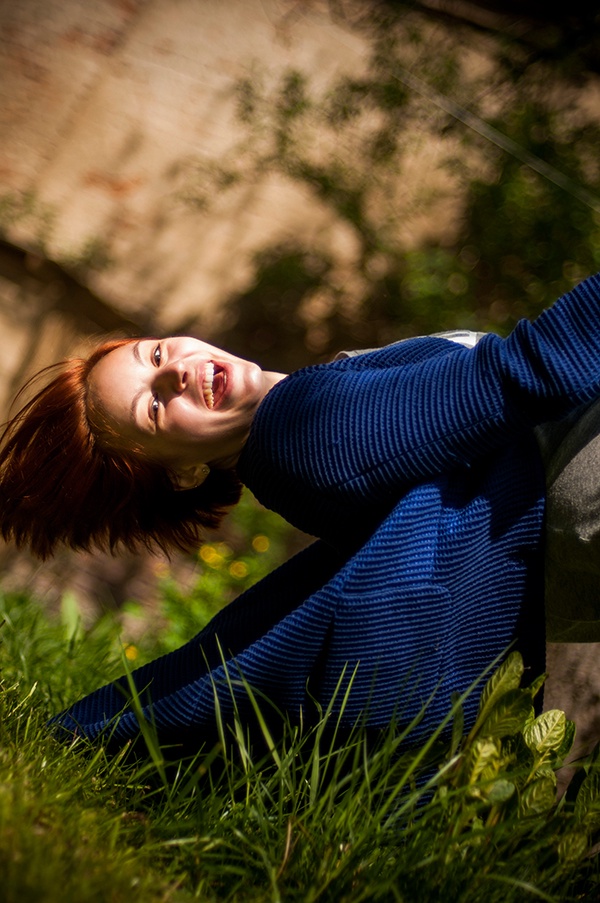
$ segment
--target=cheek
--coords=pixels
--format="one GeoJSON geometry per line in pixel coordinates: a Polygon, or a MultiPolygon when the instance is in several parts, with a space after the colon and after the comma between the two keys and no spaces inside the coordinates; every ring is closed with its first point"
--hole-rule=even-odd
{"type": "Polygon", "coordinates": [[[203,437],[207,431],[207,425],[198,412],[185,406],[177,406],[167,411],[161,437],[165,443],[169,443],[171,447],[184,447],[203,437]]]}

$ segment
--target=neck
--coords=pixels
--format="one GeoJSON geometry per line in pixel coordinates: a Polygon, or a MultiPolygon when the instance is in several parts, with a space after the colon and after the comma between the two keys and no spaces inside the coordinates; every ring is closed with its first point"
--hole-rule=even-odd
{"type": "MultiPolygon", "coordinates": [[[[273,371],[262,371],[263,389],[258,407],[264,398],[273,387],[288,375],[273,371]]],[[[217,462],[213,462],[213,466],[224,469],[229,469],[235,467],[248,437],[249,430],[240,445],[239,451],[225,459],[221,459],[217,462]]]]}
{"type": "Polygon", "coordinates": [[[262,397],[264,398],[269,391],[279,382],[285,378],[288,374],[271,371],[263,371],[263,378],[264,392],[262,397]]]}

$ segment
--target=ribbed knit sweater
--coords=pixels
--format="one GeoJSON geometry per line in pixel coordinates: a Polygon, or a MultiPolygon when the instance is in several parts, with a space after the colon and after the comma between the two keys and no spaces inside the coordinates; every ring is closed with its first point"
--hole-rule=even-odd
{"type": "MultiPolygon", "coordinates": [[[[200,634],[181,649],[133,672],[135,682],[162,741],[189,749],[216,740],[215,695],[225,720],[234,710],[252,727],[253,708],[240,678],[291,718],[310,720],[333,700],[334,713],[351,681],[341,721],[349,726],[359,718],[376,730],[396,719],[400,726],[421,715],[416,735],[437,725],[450,709],[451,693],[464,693],[512,643],[522,648],[535,676],[543,669],[543,550],[544,476],[533,434],[534,425],[561,417],[600,396],[600,279],[592,276],[533,322],[521,321],[507,340],[488,334],[471,350],[439,338],[415,339],[371,353],[298,371],[275,386],[260,405],[239,463],[239,475],[261,501],[319,540],[220,612],[200,634]]],[[[127,685],[124,680],[94,692],[54,720],[70,735],[73,731],[94,739],[110,730],[112,746],[119,746],[139,733],[136,716],[126,703],[127,685]]],[[[464,704],[467,723],[475,716],[477,693],[464,704]]]]}

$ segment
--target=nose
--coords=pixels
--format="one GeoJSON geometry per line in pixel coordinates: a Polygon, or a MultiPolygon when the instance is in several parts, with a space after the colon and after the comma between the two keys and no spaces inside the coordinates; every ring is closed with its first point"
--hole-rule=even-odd
{"type": "Polygon", "coordinates": [[[171,392],[176,394],[180,394],[185,391],[188,381],[188,373],[184,363],[180,360],[173,360],[164,365],[156,375],[154,381],[154,386],[156,390],[164,392],[171,392]]]}

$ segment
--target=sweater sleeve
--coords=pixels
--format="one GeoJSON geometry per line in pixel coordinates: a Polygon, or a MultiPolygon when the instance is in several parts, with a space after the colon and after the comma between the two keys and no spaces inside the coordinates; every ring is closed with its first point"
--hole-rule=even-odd
{"type": "Polygon", "coordinates": [[[557,419],[600,395],[600,276],[591,276],[533,321],[522,320],[507,339],[489,334],[470,350],[438,339],[413,340],[436,343],[433,355],[409,355],[395,366],[350,368],[347,361],[310,367],[291,375],[271,391],[261,406],[251,434],[254,456],[262,459],[270,475],[274,494],[278,492],[276,474],[286,474],[293,482],[335,499],[369,500],[383,505],[415,484],[471,464],[541,422],[557,419]]]}

